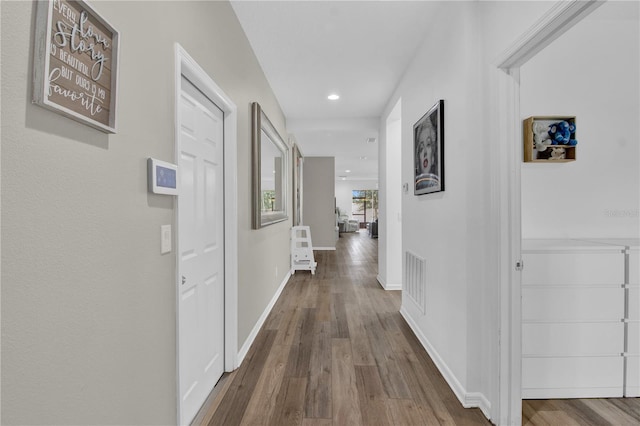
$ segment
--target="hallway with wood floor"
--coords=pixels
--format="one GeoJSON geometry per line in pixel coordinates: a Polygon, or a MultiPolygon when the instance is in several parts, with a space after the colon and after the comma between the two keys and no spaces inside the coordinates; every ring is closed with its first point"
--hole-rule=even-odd
{"type": "Polygon", "coordinates": [[[335,251],[314,251],[318,267],[314,276],[305,271],[299,271],[291,277],[239,369],[225,376],[194,421],[197,425],[319,425],[490,425],[479,409],[464,409],[400,314],[400,291],[384,291],[377,281],[377,240],[369,238],[364,231],[341,234],[335,251]]]}
{"type": "MultiPolygon", "coordinates": [[[[291,277],[240,367],[222,378],[194,420],[193,425],[233,426],[238,425],[366,426],[381,425],[409,426],[428,425],[491,425],[479,409],[464,409],[400,314],[400,291],[384,291],[377,281],[377,240],[370,238],[363,232],[340,234],[336,251],[314,251],[318,267],[316,276],[301,270],[291,277]]],[[[617,399],[523,401],[523,425],[640,425],[640,398],[617,399]]]]}

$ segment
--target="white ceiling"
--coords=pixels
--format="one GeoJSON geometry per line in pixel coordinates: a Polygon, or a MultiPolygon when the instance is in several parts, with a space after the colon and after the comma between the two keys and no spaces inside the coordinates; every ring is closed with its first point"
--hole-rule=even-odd
{"type": "Polygon", "coordinates": [[[413,54],[424,40],[429,20],[440,2],[422,1],[232,1],[231,3],[286,117],[288,131],[293,134],[304,156],[336,156],[336,177],[345,176],[350,180],[377,180],[378,143],[366,143],[367,138],[378,138],[379,119],[396,86],[410,62],[413,54]],[[327,96],[331,93],[337,93],[342,97],[337,101],[328,101],[327,96]]]}

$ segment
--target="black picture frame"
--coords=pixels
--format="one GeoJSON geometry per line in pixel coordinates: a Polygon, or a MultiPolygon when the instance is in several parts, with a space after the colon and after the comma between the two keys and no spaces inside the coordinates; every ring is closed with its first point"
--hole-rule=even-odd
{"type": "Polygon", "coordinates": [[[413,135],[414,143],[413,147],[414,159],[414,196],[444,191],[445,187],[444,152],[444,100],[440,100],[435,104],[413,125],[413,135]]]}

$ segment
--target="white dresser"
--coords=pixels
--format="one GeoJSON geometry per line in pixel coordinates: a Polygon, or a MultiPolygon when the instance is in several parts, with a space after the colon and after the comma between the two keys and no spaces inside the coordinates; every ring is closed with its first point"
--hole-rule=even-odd
{"type": "Polygon", "coordinates": [[[639,239],[549,240],[525,239],[522,243],[524,267],[522,277],[522,376],[523,398],[570,398],[638,396],[640,389],[640,294],[638,282],[640,263],[639,239]]]}

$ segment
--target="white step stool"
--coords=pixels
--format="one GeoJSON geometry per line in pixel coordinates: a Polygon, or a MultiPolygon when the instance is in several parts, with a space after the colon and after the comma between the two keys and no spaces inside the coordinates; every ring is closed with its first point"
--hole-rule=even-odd
{"type": "Polygon", "coordinates": [[[291,232],[291,254],[292,274],[295,274],[295,270],[310,270],[314,276],[317,264],[314,259],[310,230],[310,226],[293,226],[291,232]]]}

